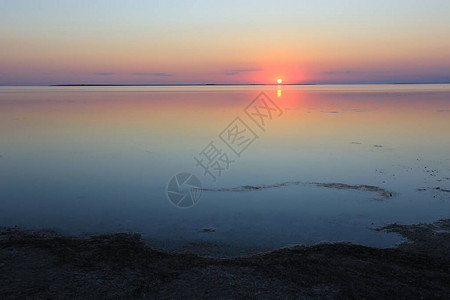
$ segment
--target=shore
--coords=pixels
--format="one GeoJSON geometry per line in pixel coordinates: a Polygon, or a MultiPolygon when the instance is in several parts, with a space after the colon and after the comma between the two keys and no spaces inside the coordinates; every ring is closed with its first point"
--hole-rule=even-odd
{"type": "Polygon", "coordinates": [[[312,246],[296,246],[251,256],[227,259],[203,257],[193,254],[169,252],[150,248],[144,242],[139,234],[125,233],[92,236],[85,238],[63,236],[53,231],[30,231],[17,228],[3,228],[0,233],[0,298],[152,298],[156,297],[169,298],[272,298],[276,297],[337,298],[400,298],[408,299],[431,298],[447,298],[450,294],[450,218],[430,224],[404,225],[392,224],[376,229],[399,233],[409,240],[393,248],[381,249],[346,243],[324,243],[312,246]]]}

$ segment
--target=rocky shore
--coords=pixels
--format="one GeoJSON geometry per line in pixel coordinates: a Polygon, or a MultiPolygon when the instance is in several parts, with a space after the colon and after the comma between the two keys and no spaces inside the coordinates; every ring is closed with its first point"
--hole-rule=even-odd
{"type": "Polygon", "coordinates": [[[32,231],[15,228],[3,228],[0,232],[0,298],[81,298],[85,299],[114,298],[132,298],[137,299],[156,298],[324,298],[394,298],[399,299],[450,298],[450,218],[430,224],[402,225],[394,224],[374,229],[400,233],[408,240],[394,248],[381,249],[346,243],[325,243],[312,246],[295,246],[257,255],[227,259],[203,257],[193,254],[170,252],[149,248],[137,233],[124,233],[92,236],[87,238],[63,236],[53,231],[32,231]]]}

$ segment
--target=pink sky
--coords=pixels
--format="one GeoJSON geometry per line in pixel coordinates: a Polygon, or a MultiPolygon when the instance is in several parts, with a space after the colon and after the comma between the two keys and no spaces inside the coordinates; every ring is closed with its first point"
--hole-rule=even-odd
{"type": "Polygon", "coordinates": [[[450,28],[449,24],[450,6],[448,1],[358,1],[317,2],[313,4],[300,1],[250,1],[246,2],[230,1],[225,4],[211,1],[173,1],[159,2],[135,1],[131,4],[107,1],[67,1],[63,3],[48,1],[20,1],[8,2],[0,12],[0,85],[39,85],[73,83],[132,83],[136,84],[179,83],[274,83],[279,76],[287,83],[367,83],[412,82],[450,82],[450,28]]]}

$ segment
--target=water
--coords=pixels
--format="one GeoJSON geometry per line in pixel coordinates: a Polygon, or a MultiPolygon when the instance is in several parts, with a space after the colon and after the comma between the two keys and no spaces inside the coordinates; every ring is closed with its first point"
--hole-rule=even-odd
{"type": "Polygon", "coordinates": [[[237,86],[152,87],[0,87],[0,225],[30,228],[50,228],[69,234],[138,231],[156,247],[191,250],[212,255],[250,253],[295,244],[311,244],[323,241],[348,241],[375,246],[391,246],[399,241],[399,235],[370,231],[370,227],[396,222],[401,223],[429,222],[450,216],[450,139],[450,85],[428,85],[237,86]],[[179,209],[166,197],[166,187],[172,176],[186,171],[197,177],[205,189],[195,206],[179,209]],[[219,136],[237,116],[258,136],[238,157],[219,136]],[[195,161],[210,142],[233,161],[214,181],[195,161]],[[264,131],[243,110],[263,91],[281,110],[273,110],[272,121],[265,117],[264,131]],[[370,185],[386,190],[389,195],[361,189],[357,185],[370,185]],[[241,186],[265,186],[270,188],[246,189],[241,186]],[[215,232],[202,232],[206,228],[214,228],[215,232]],[[283,185],[294,180],[303,183],[283,185]]]}

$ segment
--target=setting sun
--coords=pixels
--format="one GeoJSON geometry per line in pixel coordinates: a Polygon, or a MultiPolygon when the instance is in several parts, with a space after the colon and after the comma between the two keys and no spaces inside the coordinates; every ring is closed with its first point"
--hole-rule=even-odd
{"type": "Polygon", "coordinates": [[[280,77],[278,80],[277,78],[277,83],[280,84],[282,83],[282,79],[280,77]]]}

